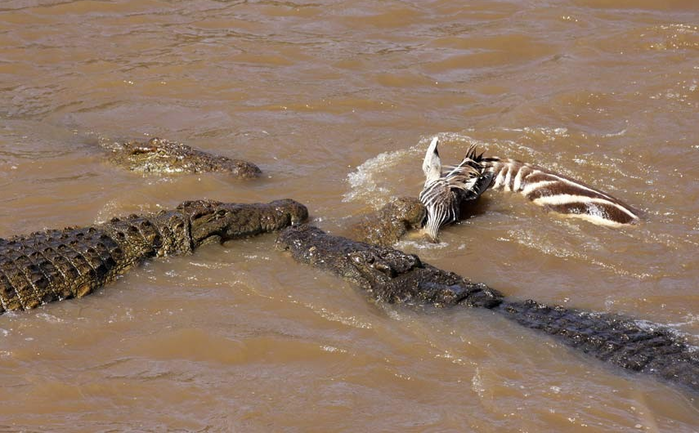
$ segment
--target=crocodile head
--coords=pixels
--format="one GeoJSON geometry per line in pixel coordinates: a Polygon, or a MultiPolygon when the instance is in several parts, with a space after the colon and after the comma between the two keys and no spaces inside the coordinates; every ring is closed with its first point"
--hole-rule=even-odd
{"type": "Polygon", "coordinates": [[[107,146],[112,151],[111,162],[124,166],[133,171],[148,173],[191,173],[189,174],[212,172],[226,173],[236,178],[245,179],[257,178],[261,175],[261,171],[256,165],[246,161],[220,156],[197,150],[183,144],[157,138],[153,138],[147,142],[140,142],[136,141],[107,146]]]}
{"type": "Polygon", "coordinates": [[[354,241],[346,238],[330,235],[315,227],[304,225],[299,227],[287,228],[280,233],[277,242],[277,249],[288,250],[296,260],[336,274],[360,286],[373,298],[378,301],[392,303],[445,306],[460,304],[492,308],[501,303],[502,295],[484,284],[474,283],[454,273],[441,270],[421,261],[418,256],[390,248],[354,241]]]}
{"type": "Polygon", "coordinates": [[[420,228],[426,215],[426,207],[415,197],[400,197],[387,204],[378,211],[363,216],[360,221],[352,226],[349,234],[351,238],[378,245],[389,246],[398,242],[409,230],[420,228]]]}
{"type": "Polygon", "coordinates": [[[190,222],[192,240],[194,247],[208,243],[219,242],[256,235],[262,233],[270,232],[301,223],[307,219],[308,211],[305,206],[291,199],[285,199],[267,203],[245,204],[229,203],[207,200],[188,201],[180,205],[178,209],[186,215],[190,222]]]}
{"type": "Polygon", "coordinates": [[[425,206],[417,199],[412,197],[399,197],[390,204],[390,211],[395,219],[399,219],[405,222],[409,228],[419,228],[425,220],[427,213],[425,206]]]}
{"type": "Polygon", "coordinates": [[[385,284],[396,277],[422,265],[418,257],[414,255],[409,255],[390,248],[385,248],[336,236],[330,236],[317,227],[306,225],[282,231],[278,237],[276,245],[277,249],[289,251],[296,260],[327,270],[355,282],[368,289],[374,286],[385,284]]]}

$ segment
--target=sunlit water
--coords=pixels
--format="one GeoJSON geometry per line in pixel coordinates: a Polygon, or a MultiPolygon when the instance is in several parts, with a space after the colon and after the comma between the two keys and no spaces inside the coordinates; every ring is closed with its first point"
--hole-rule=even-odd
{"type": "MultiPolygon", "coordinates": [[[[454,1],[328,1],[324,2],[124,0],[109,1],[5,0],[0,3],[0,238],[41,229],[101,222],[115,215],[159,210],[193,197],[248,202],[290,197],[309,205],[315,225],[341,234],[357,215],[375,209],[395,195],[417,195],[422,184],[421,159],[431,136],[440,133],[442,161],[456,164],[471,143],[489,154],[532,162],[605,190],[644,212],[641,225],[616,230],[558,217],[507,193],[487,192],[468,219],[443,231],[441,244],[433,245],[413,236],[398,245],[430,263],[486,283],[509,295],[600,311],[620,312],[667,325],[696,342],[699,335],[699,140],[699,6],[694,0],[454,1]],[[266,174],[260,181],[238,182],[219,176],[144,177],[109,166],[98,143],[102,140],[145,139],[154,135],[257,163],[266,174]]],[[[470,431],[481,432],[606,431],[692,432],[699,429],[697,398],[654,379],[623,373],[484,311],[466,309],[421,313],[372,304],[349,284],[301,264],[273,249],[274,234],[150,263],[90,297],[0,317],[0,431],[470,431]]]]}

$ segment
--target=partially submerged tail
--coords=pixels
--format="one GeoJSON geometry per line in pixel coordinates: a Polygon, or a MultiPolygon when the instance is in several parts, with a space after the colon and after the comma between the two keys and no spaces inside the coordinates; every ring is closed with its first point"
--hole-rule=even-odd
{"type": "Polygon", "coordinates": [[[528,328],[534,329],[555,337],[570,346],[596,358],[629,370],[658,376],[683,385],[695,392],[699,392],[699,351],[666,327],[661,325],[643,322],[612,313],[596,313],[557,306],[549,306],[532,300],[522,301],[505,299],[500,305],[493,309],[508,318],[528,328]]]}

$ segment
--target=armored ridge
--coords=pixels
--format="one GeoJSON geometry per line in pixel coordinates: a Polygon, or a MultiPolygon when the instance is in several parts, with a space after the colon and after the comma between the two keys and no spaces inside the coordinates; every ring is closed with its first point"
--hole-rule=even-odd
{"type": "Polygon", "coordinates": [[[474,283],[454,273],[441,270],[420,261],[419,257],[390,248],[367,244],[327,234],[315,227],[306,225],[287,229],[279,234],[278,247],[289,251],[296,260],[334,273],[358,285],[377,301],[415,306],[430,305],[445,307],[461,305],[490,309],[528,328],[544,332],[585,353],[628,370],[654,375],[685,386],[695,392],[699,392],[699,353],[683,340],[659,325],[642,325],[630,318],[614,314],[594,313],[557,306],[549,306],[533,301],[510,300],[497,291],[481,283],[474,283]]]}
{"type": "Polygon", "coordinates": [[[406,254],[394,249],[350,240],[342,237],[329,235],[316,227],[305,225],[293,230],[286,230],[281,233],[277,241],[280,248],[291,252],[296,260],[330,271],[358,285],[368,292],[376,301],[383,302],[416,305],[431,304],[446,306],[461,304],[488,308],[492,308],[502,302],[503,295],[481,283],[475,284],[456,274],[447,272],[421,262],[418,256],[406,254]]]}
{"type": "Polygon", "coordinates": [[[108,222],[90,227],[46,231],[0,240],[0,312],[32,309],[44,303],[83,296],[111,281],[132,267],[151,257],[187,254],[204,244],[251,236],[280,229],[304,221],[308,215],[307,209],[300,203],[287,199],[264,204],[239,204],[202,200],[185,202],[175,209],[151,215],[132,215],[123,219],[115,218],[108,222]]]}
{"type": "Polygon", "coordinates": [[[103,143],[103,146],[111,150],[110,161],[133,171],[164,174],[171,173],[186,173],[193,174],[213,172],[225,173],[237,178],[244,179],[258,178],[262,172],[256,165],[246,161],[220,156],[197,150],[183,144],[157,138],[153,138],[146,143],[142,142],[112,143],[103,143]]]}
{"type": "Polygon", "coordinates": [[[655,375],[686,386],[695,392],[699,392],[699,352],[681,338],[676,336],[666,327],[656,324],[646,323],[616,314],[591,312],[558,306],[550,306],[531,300],[521,301],[505,300],[496,310],[525,327],[538,330],[563,340],[566,344],[604,361],[621,367],[628,370],[655,375]]]}

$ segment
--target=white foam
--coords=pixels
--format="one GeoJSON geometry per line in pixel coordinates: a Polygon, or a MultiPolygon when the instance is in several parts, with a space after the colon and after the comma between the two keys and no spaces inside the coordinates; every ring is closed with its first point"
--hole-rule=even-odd
{"type": "Polygon", "coordinates": [[[394,186],[387,182],[382,182],[381,176],[391,172],[395,172],[398,166],[403,164],[407,166],[406,160],[414,155],[418,155],[423,152],[421,145],[424,140],[421,140],[418,144],[407,149],[402,149],[395,151],[385,152],[367,160],[357,167],[356,171],[349,173],[347,179],[350,185],[350,190],[343,195],[343,202],[360,201],[370,204],[377,209],[387,202],[394,194],[394,186]]]}
{"type": "MultiPolygon", "coordinates": [[[[357,167],[355,171],[348,174],[347,179],[351,189],[343,195],[343,202],[359,201],[369,204],[377,209],[381,207],[397,194],[396,185],[401,186],[390,174],[400,172],[401,168],[405,170],[415,170],[416,173],[420,173],[420,167],[428,145],[436,138],[447,144],[456,143],[474,144],[485,149],[485,143],[462,134],[454,133],[439,133],[435,135],[422,137],[418,143],[406,149],[401,149],[394,151],[384,152],[369,159],[357,167]]],[[[422,181],[416,184],[416,195],[422,185],[422,181]]],[[[454,160],[459,160],[459,155],[451,155],[454,160]]]]}
{"type": "Polygon", "coordinates": [[[649,332],[654,332],[660,330],[664,330],[668,332],[672,335],[687,342],[689,351],[694,352],[699,350],[699,346],[693,343],[697,340],[696,336],[682,331],[674,325],[661,324],[652,322],[647,320],[638,319],[633,322],[640,328],[649,332]]]}
{"type": "Polygon", "coordinates": [[[449,243],[442,241],[437,243],[431,242],[425,240],[421,241],[409,240],[401,240],[396,244],[396,248],[402,250],[408,247],[413,249],[426,250],[446,249],[451,245],[449,243]]]}

